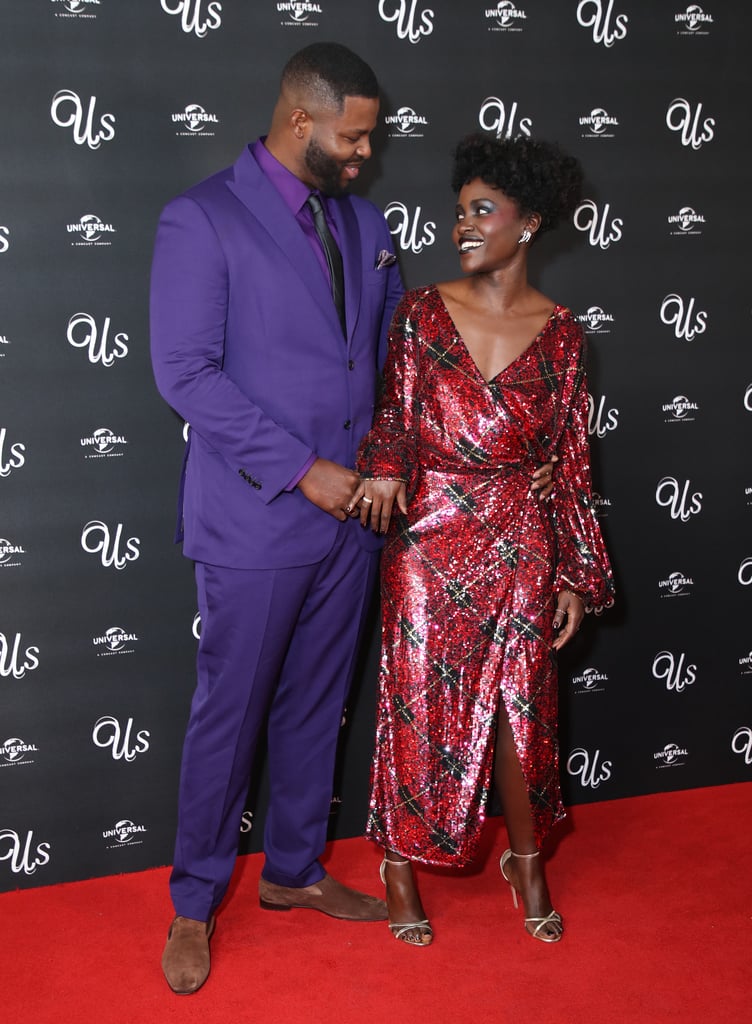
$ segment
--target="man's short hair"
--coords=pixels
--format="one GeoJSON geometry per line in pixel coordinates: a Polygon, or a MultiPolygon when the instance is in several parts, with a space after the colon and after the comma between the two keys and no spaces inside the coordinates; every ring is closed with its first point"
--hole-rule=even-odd
{"type": "Polygon", "coordinates": [[[282,90],[300,98],[304,96],[341,113],[347,96],[377,98],[379,94],[378,82],[372,68],[356,54],[344,45],[331,42],[316,42],[294,53],[283,69],[281,80],[282,90]]]}

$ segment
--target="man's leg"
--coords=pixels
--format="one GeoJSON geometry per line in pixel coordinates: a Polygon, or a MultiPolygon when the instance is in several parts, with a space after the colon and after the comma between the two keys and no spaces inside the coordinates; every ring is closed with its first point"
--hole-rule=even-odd
{"type": "Polygon", "coordinates": [[[379,556],[362,550],[355,533],[359,526],[345,522],[330,554],[319,566],[301,610],[269,716],[269,756],[270,798],[264,837],[265,864],[262,877],[273,884],[289,887],[305,887],[321,880],[325,873],[317,858],[323,852],[330,812],[335,762],[343,709],[352,679],[359,640],[375,581],[379,556]]]}
{"type": "Polygon", "coordinates": [[[258,737],[312,573],[313,567],[263,571],[237,570],[197,564],[196,577],[202,626],[197,661],[198,683],[192,704],[183,753],[179,798],[178,827],[171,890],[176,914],[205,922],[220,903],[229,883],[237,853],[241,815],[250,780],[250,770],[258,737]]]}

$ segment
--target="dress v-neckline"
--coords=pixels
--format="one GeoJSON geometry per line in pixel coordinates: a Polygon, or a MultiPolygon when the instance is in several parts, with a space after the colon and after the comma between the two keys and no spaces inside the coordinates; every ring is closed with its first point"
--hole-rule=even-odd
{"type": "Polygon", "coordinates": [[[433,285],[435,292],[453,329],[455,335],[469,361],[486,387],[490,387],[503,374],[511,367],[529,353],[547,330],[549,326],[558,314],[562,307],[557,303],[538,332],[525,347],[522,351],[515,356],[510,362],[503,367],[490,379],[486,379],[472,355],[448,308],[444,299],[439,290],[437,285],[433,285]]]}

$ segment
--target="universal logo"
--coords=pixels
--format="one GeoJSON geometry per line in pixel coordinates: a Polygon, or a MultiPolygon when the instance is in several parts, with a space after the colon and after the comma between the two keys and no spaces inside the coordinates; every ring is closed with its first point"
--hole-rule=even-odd
{"type": "Polygon", "coordinates": [[[495,7],[486,8],[485,13],[486,20],[492,20],[496,23],[488,26],[488,30],[494,32],[506,31],[519,32],[525,27],[517,22],[524,22],[527,18],[527,14],[523,9],[519,9],[509,0],[500,0],[495,7]]]}
{"type": "Polygon", "coordinates": [[[508,110],[505,104],[498,96],[488,96],[483,100],[479,113],[479,124],[485,131],[494,131],[497,139],[503,137],[507,139],[517,138],[521,136],[530,137],[532,130],[532,120],[528,117],[523,117],[517,120],[518,108],[518,102],[514,100],[508,110]]]}
{"type": "Polygon", "coordinates": [[[96,12],[91,9],[100,5],[101,0],[49,0],[53,4],[64,9],[55,11],[55,16],[61,18],[70,18],[74,17],[91,18],[96,18],[96,12]]]}
{"type": "Polygon", "coordinates": [[[98,657],[135,653],[131,645],[139,640],[138,635],[125,631],[122,627],[116,626],[108,628],[103,635],[92,637],[92,645],[105,648],[96,652],[98,657]]]}
{"type": "Polygon", "coordinates": [[[8,861],[11,871],[15,874],[23,873],[27,875],[33,875],[38,868],[47,865],[50,859],[50,846],[49,842],[43,842],[34,847],[35,839],[31,829],[24,838],[12,829],[1,829],[0,834],[0,861],[8,861]]]}
{"type": "Polygon", "coordinates": [[[665,681],[667,691],[683,692],[686,687],[695,683],[697,675],[697,666],[693,664],[685,664],[687,654],[683,652],[677,656],[671,651],[661,651],[654,657],[652,672],[654,679],[665,681]]]}
{"type": "Polygon", "coordinates": [[[428,220],[422,221],[422,209],[419,205],[411,212],[406,205],[400,202],[392,202],[385,208],[384,212],[391,234],[397,239],[402,250],[419,254],[424,248],[432,246],[436,239],[436,223],[428,220]]]}
{"type": "Polygon", "coordinates": [[[146,833],[148,829],[143,825],[138,825],[129,819],[122,819],[115,824],[113,828],[105,830],[101,833],[104,839],[115,839],[116,842],[107,846],[107,849],[113,849],[122,846],[128,845],[132,847],[143,844],[143,839],[139,837],[146,833]]]}
{"type": "Polygon", "coordinates": [[[182,30],[187,34],[193,33],[199,38],[204,38],[210,30],[220,29],[221,23],[222,3],[215,0],[162,0],[161,5],[163,12],[180,17],[182,30]]]}
{"type": "Polygon", "coordinates": [[[66,336],[70,345],[76,348],[86,349],[89,361],[93,364],[100,363],[106,367],[111,367],[117,359],[125,358],[128,353],[128,335],[124,333],[116,333],[110,340],[111,318],[105,317],[101,330],[92,314],[80,312],[73,315],[68,322],[66,336]]]}
{"type": "Polygon", "coordinates": [[[14,544],[10,541],[0,537],[0,568],[18,567],[21,563],[19,556],[27,554],[25,550],[21,545],[14,544]]]}
{"type": "Polygon", "coordinates": [[[318,27],[319,20],[309,20],[312,15],[318,15],[322,14],[321,4],[304,0],[280,0],[276,5],[277,12],[287,15],[291,20],[283,20],[279,23],[286,26],[296,25],[297,26],[305,24],[306,27],[318,27]]]}
{"type": "Polygon", "coordinates": [[[601,759],[601,753],[599,749],[592,754],[586,748],[575,748],[569,755],[566,765],[567,771],[571,776],[578,778],[583,788],[596,790],[601,784],[610,780],[613,766],[611,761],[601,759]]]}
{"type": "Polygon", "coordinates": [[[219,123],[217,116],[206,111],[201,105],[195,103],[187,105],[184,111],[171,114],[172,122],[181,126],[175,133],[177,137],[186,137],[201,134],[205,137],[212,137],[216,134],[214,130],[205,130],[219,123]]]}
{"type": "Polygon", "coordinates": [[[610,333],[610,327],[606,325],[614,323],[614,318],[612,314],[604,312],[601,306],[590,306],[586,313],[577,315],[577,320],[585,325],[586,332],[590,334],[605,334],[610,333]]]}
{"type": "Polygon", "coordinates": [[[433,31],[434,10],[423,6],[418,0],[379,0],[378,11],[380,18],[386,23],[394,23],[398,38],[402,40],[407,40],[412,44],[417,44],[422,37],[430,35],[433,31]]]}
{"type": "Polygon", "coordinates": [[[711,14],[704,13],[700,5],[692,4],[687,7],[685,12],[675,14],[674,19],[678,26],[677,35],[708,35],[709,33],[707,26],[713,24],[713,18],[711,14]]]}
{"type": "Polygon", "coordinates": [[[39,648],[35,646],[29,646],[22,651],[22,636],[18,631],[10,644],[4,633],[0,633],[0,677],[20,679],[24,678],[27,672],[33,671],[39,667],[39,648]]]}
{"type": "Polygon", "coordinates": [[[671,131],[680,133],[681,142],[683,146],[698,150],[706,143],[714,138],[715,119],[709,116],[702,121],[702,103],[697,103],[694,107],[687,99],[680,97],[671,101],[666,114],[666,125],[671,131]]]}
{"type": "Polygon", "coordinates": [[[605,203],[602,209],[592,199],[585,199],[576,209],[573,216],[573,223],[577,230],[588,234],[589,245],[605,250],[622,238],[623,219],[610,217],[610,203],[605,203]]]}
{"type": "Polygon", "coordinates": [[[681,423],[694,422],[695,416],[689,414],[699,411],[697,403],[691,401],[685,396],[680,395],[673,398],[671,402],[662,405],[662,412],[670,414],[665,417],[665,422],[676,422],[681,423]]]}
{"type": "Polygon", "coordinates": [[[25,452],[26,448],[25,444],[19,442],[9,443],[7,437],[7,428],[3,427],[0,430],[0,478],[8,477],[13,471],[24,466],[25,462],[25,452]],[[8,443],[8,454],[6,457],[6,443],[8,443]]]}
{"type": "Polygon", "coordinates": [[[607,517],[612,506],[612,501],[608,498],[604,497],[597,492],[593,492],[592,496],[593,502],[593,507],[597,518],[605,518],[607,517]]]}
{"type": "Polygon", "coordinates": [[[702,231],[700,225],[705,225],[705,218],[703,215],[696,213],[694,209],[690,207],[682,207],[677,213],[668,216],[667,221],[671,229],[670,234],[675,236],[686,235],[700,235],[702,231]]]}
{"type": "Polygon", "coordinates": [[[86,145],[93,150],[98,149],[102,142],[111,141],[115,135],[115,116],[109,112],[97,117],[97,96],[90,96],[88,103],[88,110],[84,110],[85,103],[73,90],[63,89],[55,93],[51,102],[50,114],[54,124],[63,128],[72,128],[74,142],[78,145],[86,145]]]}
{"type": "Polygon", "coordinates": [[[384,118],[385,125],[391,129],[388,134],[389,138],[407,137],[412,138],[424,138],[424,133],[421,129],[428,126],[428,121],[424,116],[420,115],[411,107],[400,107],[394,115],[389,115],[384,118]]]}
{"type": "Polygon", "coordinates": [[[708,316],[707,311],[698,310],[695,314],[694,309],[696,302],[695,297],[691,297],[687,300],[677,293],[669,293],[662,301],[660,312],[660,320],[668,326],[673,326],[676,339],[690,341],[706,330],[708,316]]]}
{"type": "Polygon", "coordinates": [[[579,0],[576,14],[578,23],[585,28],[591,28],[593,40],[596,44],[602,44],[609,49],[615,42],[625,38],[627,34],[628,15],[624,14],[614,14],[615,0],[579,0]]]}
{"type": "Polygon", "coordinates": [[[108,428],[97,428],[90,436],[81,438],[80,444],[86,451],[84,457],[88,459],[95,459],[121,457],[125,453],[120,450],[115,450],[116,446],[124,446],[128,443],[124,436],[116,434],[108,428]]]}
{"type": "Polygon", "coordinates": [[[694,580],[681,572],[671,572],[669,576],[663,579],[658,582],[659,593],[662,598],[666,598],[686,596],[691,596],[691,592],[689,588],[694,587],[694,580]]]}
{"type": "Polygon", "coordinates": [[[608,682],[608,675],[595,668],[591,667],[584,670],[582,674],[572,678],[572,685],[580,692],[602,692],[605,688],[602,684],[608,682]]]}
{"type": "Polygon", "coordinates": [[[91,554],[98,554],[102,565],[106,568],[113,566],[117,570],[122,571],[127,564],[138,559],[140,554],[140,539],[135,536],[123,541],[123,523],[118,523],[113,534],[108,525],[101,521],[90,521],[84,526],[81,537],[81,546],[84,551],[91,554]]]}
{"type": "Polygon", "coordinates": [[[84,214],[77,223],[68,223],[67,228],[68,233],[80,236],[72,240],[71,245],[76,246],[108,246],[112,244],[110,237],[102,239],[102,235],[112,235],[116,232],[113,224],[103,222],[96,214],[84,214]]]}
{"type": "Polygon", "coordinates": [[[34,763],[33,758],[29,759],[28,754],[38,753],[38,748],[35,744],[30,744],[19,738],[9,738],[0,744],[0,761],[5,762],[0,764],[0,768],[19,765],[30,765],[34,763]]]}
{"type": "Polygon", "coordinates": [[[609,115],[604,108],[595,108],[588,115],[579,117],[579,122],[580,126],[586,129],[581,135],[582,138],[614,138],[615,134],[613,128],[618,127],[619,123],[617,118],[609,115]]]}
{"type": "Polygon", "coordinates": [[[684,765],[688,756],[688,751],[674,743],[668,743],[662,750],[654,753],[653,757],[656,764],[656,768],[661,768],[676,767],[684,765]]]}
{"type": "Polygon", "coordinates": [[[115,716],[103,716],[98,719],[93,728],[92,739],[94,745],[102,749],[111,748],[110,752],[114,760],[124,760],[130,763],[140,754],[149,750],[149,741],[150,733],[146,730],[141,730],[134,734],[134,720],[129,717],[124,727],[115,716]]]}
{"type": "Polygon", "coordinates": [[[748,675],[752,674],[752,650],[749,653],[739,658],[740,673],[743,675],[748,675]]]}

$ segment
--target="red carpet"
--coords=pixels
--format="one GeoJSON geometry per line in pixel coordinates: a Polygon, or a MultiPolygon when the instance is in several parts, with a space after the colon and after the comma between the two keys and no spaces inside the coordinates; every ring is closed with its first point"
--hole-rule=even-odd
{"type": "MultiPolygon", "coordinates": [[[[3,958],[0,1006],[4,1022],[112,1024],[267,1022],[271,1024],[358,1024],[369,1021],[435,1022],[439,1024],[623,1024],[637,1022],[709,1023],[752,1020],[752,970],[749,943],[752,902],[752,785],[742,784],[574,807],[549,866],[549,882],[567,929],[562,943],[550,947],[527,937],[498,871],[498,856],[505,847],[503,826],[497,819],[489,822],[486,860],[475,874],[422,871],[423,898],[435,928],[435,942],[429,949],[411,949],[392,940],[385,925],[338,922],[309,911],[270,913],[259,910],[255,891],[262,858],[256,855],[241,859],[212,943],[213,969],[207,985],[193,997],[174,997],[163,981],[158,962],[171,913],[167,890],[168,869],[0,895],[3,958]]],[[[359,838],[331,845],[326,867],[339,878],[368,891],[379,892],[377,849],[359,838]]]]}

